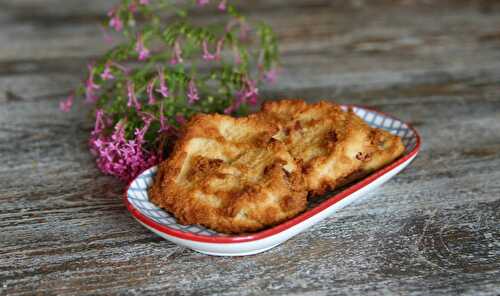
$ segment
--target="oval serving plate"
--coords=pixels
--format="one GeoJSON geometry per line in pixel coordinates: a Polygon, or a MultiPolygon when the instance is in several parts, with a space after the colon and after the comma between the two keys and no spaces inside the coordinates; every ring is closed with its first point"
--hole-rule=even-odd
{"type": "Polygon", "coordinates": [[[230,235],[219,233],[198,225],[182,225],[177,222],[174,216],[150,202],[148,196],[148,188],[151,184],[156,173],[157,167],[153,167],[145,171],[129,184],[124,197],[124,202],[134,218],[147,228],[158,235],[176,244],[187,247],[199,252],[211,255],[226,256],[239,256],[256,254],[271,249],[326,218],[330,216],[335,212],[383,184],[407,166],[416,156],[420,149],[420,137],[417,131],[409,125],[391,116],[368,108],[357,106],[343,106],[344,109],[352,107],[355,113],[372,126],[384,129],[401,137],[405,146],[405,153],[391,164],[348,186],[319,198],[315,198],[314,203],[310,202],[306,211],[295,217],[271,228],[254,233],[243,235],[230,235]]]}

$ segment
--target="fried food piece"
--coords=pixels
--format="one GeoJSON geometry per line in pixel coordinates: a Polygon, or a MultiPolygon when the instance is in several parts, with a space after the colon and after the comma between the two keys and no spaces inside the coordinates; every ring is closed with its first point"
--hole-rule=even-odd
{"type": "Polygon", "coordinates": [[[279,131],[277,125],[263,121],[257,116],[238,118],[216,114],[210,115],[201,114],[193,117],[186,126],[183,135],[177,142],[169,158],[160,165],[154,183],[149,192],[151,200],[157,205],[173,213],[181,224],[199,224],[220,232],[229,233],[253,232],[279,223],[292,217],[306,209],[307,196],[300,167],[287,150],[285,145],[271,137],[279,131]]]}
{"type": "Polygon", "coordinates": [[[400,138],[384,130],[372,128],[350,110],[345,112],[338,105],[324,101],[314,104],[308,104],[300,100],[267,101],[262,107],[262,117],[280,126],[280,132],[274,137],[283,142],[292,156],[302,164],[304,177],[307,189],[313,195],[319,195],[362,177],[390,163],[404,152],[404,147],[400,138]]]}

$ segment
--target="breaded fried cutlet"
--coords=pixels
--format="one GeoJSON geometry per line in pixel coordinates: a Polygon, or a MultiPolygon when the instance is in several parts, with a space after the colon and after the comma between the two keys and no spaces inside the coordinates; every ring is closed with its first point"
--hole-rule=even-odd
{"type": "Polygon", "coordinates": [[[210,115],[201,114],[193,117],[185,127],[183,134],[176,144],[169,158],[160,165],[152,187],[149,192],[150,198],[155,204],[174,214],[178,221],[183,224],[199,224],[223,233],[238,233],[253,232],[277,224],[290,218],[305,210],[307,202],[307,196],[300,167],[288,151],[284,144],[272,137],[279,132],[278,126],[272,122],[262,121],[260,117],[253,115],[242,118],[214,114],[210,115]]]}
{"type": "Polygon", "coordinates": [[[307,104],[301,100],[283,100],[279,101],[270,101],[263,104],[260,116],[280,126],[280,132],[273,137],[284,143],[293,157],[300,162],[307,189],[313,195],[319,195],[362,177],[390,163],[401,155],[404,151],[404,147],[400,138],[384,130],[371,127],[350,110],[344,112],[338,105],[324,101],[313,104],[307,104]]]}
{"type": "Polygon", "coordinates": [[[351,110],[345,111],[335,104],[327,102],[308,104],[300,100],[283,100],[264,103],[261,112],[242,118],[214,114],[210,115],[201,114],[193,117],[185,127],[169,158],[160,164],[157,175],[149,191],[151,201],[172,213],[181,224],[199,224],[223,233],[241,233],[257,231],[285,221],[305,210],[307,205],[307,195],[314,196],[323,194],[364,176],[392,162],[404,152],[404,147],[400,138],[384,130],[370,127],[351,110]]]}

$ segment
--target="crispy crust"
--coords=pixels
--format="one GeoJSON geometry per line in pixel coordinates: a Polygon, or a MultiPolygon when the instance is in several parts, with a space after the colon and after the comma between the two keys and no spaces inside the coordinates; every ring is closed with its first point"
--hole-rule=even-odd
{"type": "Polygon", "coordinates": [[[200,224],[218,231],[228,233],[239,233],[256,231],[284,221],[298,214],[306,208],[307,198],[300,167],[287,151],[284,144],[271,137],[278,132],[278,125],[261,120],[256,116],[237,118],[216,114],[212,115],[197,115],[190,120],[185,129],[184,134],[177,142],[170,157],[160,165],[157,176],[149,192],[153,202],[174,214],[181,224],[200,224]]]}
{"type": "Polygon", "coordinates": [[[388,164],[400,156],[404,151],[404,147],[400,138],[386,131],[370,127],[350,110],[346,113],[338,105],[323,101],[313,104],[307,104],[301,100],[283,100],[263,103],[261,116],[280,126],[280,132],[275,137],[284,142],[293,157],[303,165],[303,173],[308,191],[313,195],[320,195],[360,178],[388,164]]]}
{"type": "Polygon", "coordinates": [[[311,196],[320,195],[360,178],[390,163],[405,151],[400,138],[380,129],[372,128],[350,110],[346,113],[338,105],[324,101],[314,104],[307,104],[301,100],[283,100],[263,103],[261,112],[242,118],[213,114],[209,115],[202,114],[194,116],[188,123],[168,159],[161,164],[149,192],[152,202],[173,213],[181,224],[199,224],[220,232],[231,233],[253,232],[282,222],[305,210],[307,203],[307,192],[311,196]]]}

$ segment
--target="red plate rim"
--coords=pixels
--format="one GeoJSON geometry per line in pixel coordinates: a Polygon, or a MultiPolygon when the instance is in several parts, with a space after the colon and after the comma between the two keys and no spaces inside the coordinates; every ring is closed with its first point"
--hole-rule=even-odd
{"type": "Polygon", "coordinates": [[[414,156],[420,151],[421,143],[421,137],[417,130],[411,125],[389,114],[367,107],[356,105],[343,105],[349,107],[355,107],[371,111],[401,122],[407,125],[409,129],[413,131],[416,137],[416,145],[409,153],[398,159],[389,165],[373,173],[367,177],[338,193],[327,198],[317,206],[287,221],[265,230],[247,235],[239,236],[208,236],[189,233],[170,228],[155,221],[144,215],[131,204],[128,200],[127,194],[130,186],[133,180],[127,185],[124,195],[124,202],[128,210],[136,219],[159,232],[179,239],[188,240],[205,243],[239,243],[257,241],[272,236],[292,227],[306,220],[328,208],[355,192],[363,188],[381,177],[414,156]]]}

